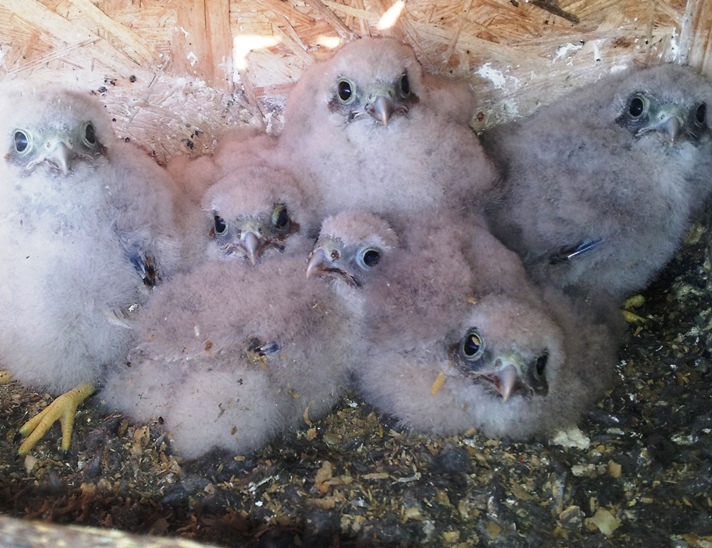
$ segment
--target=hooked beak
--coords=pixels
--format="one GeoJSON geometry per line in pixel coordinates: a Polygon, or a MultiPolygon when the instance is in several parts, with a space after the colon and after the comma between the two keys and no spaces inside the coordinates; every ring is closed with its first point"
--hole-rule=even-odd
{"type": "Polygon", "coordinates": [[[332,253],[328,250],[333,246],[328,242],[316,248],[309,254],[306,276],[308,278],[316,276],[331,276],[339,278],[343,280],[349,285],[355,287],[360,287],[360,283],[353,274],[350,273],[347,268],[341,265],[339,259],[332,259],[332,253]]]}
{"type": "Polygon", "coordinates": [[[659,124],[656,129],[667,136],[671,144],[675,143],[682,133],[683,122],[677,115],[673,114],[659,124]]]}
{"type": "Polygon", "coordinates": [[[46,157],[47,161],[61,171],[63,175],[66,175],[69,171],[76,155],[72,149],[63,142],[59,140],[56,144],[54,148],[46,157]]]}
{"type": "Polygon", "coordinates": [[[501,396],[502,394],[503,401],[507,402],[520,384],[521,384],[521,377],[517,368],[513,364],[509,364],[498,372],[498,375],[500,383],[498,386],[501,396]]]}
{"type": "Polygon", "coordinates": [[[51,168],[65,175],[69,172],[77,155],[72,148],[64,140],[52,140],[47,143],[47,150],[45,154],[28,164],[28,169],[31,169],[45,160],[51,168]]]}
{"type": "Polygon", "coordinates": [[[254,232],[250,231],[245,233],[243,238],[241,240],[241,245],[245,253],[253,266],[255,265],[262,251],[263,247],[262,242],[254,232]]]}
{"type": "Polygon", "coordinates": [[[684,135],[684,127],[683,116],[678,108],[671,106],[660,113],[657,123],[650,126],[643,132],[657,131],[667,138],[670,144],[674,144],[678,139],[684,135]]]}
{"type": "Polygon", "coordinates": [[[488,382],[501,396],[504,402],[507,402],[516,392],[521,390],[527,392],[527,384],[523,376],[526,365],[521,357],[515,353],[510,353],[496,359],[494,370],[482,371],[475,371],[471,373],[473,376],[478,377],[488,382]]]}
{"type": "Polygon", "coordinates": [[[321,247],[313,250],[310,254],[308,259],[308,263],[306,271],[306,276],[307,278],[324,275],[327,271],[326,264],[326,257],[325,250],[321,247]]]}
{"type": "Polygon", "coordinates": [[[366,110],[372,117],[386,126],[388,125],[388,121],[395,110],[395,106],[392,100],[387,96],[382,94],[377,96],[375,100],[366,104],[366,110]]]}
{"type": "Polygon", "coordinates": [[[239,240],[233,240],[223,245],[222,250],[226,256],[239,255],[244,255],[254,267],[266,247],[266,243],[259,233],[259,227],[254,223],[250,221],[243,224],[240,228],[240,236],[239,240]]]}
{"type": "Polygon", "coordinates": [[[513,364],[510,363],[496,371],[484,372],[476,374],[492,384],[492,385],[501,396],[504,402],[507,402],[518,389],[523,386],[519,369],[513,364]]]}

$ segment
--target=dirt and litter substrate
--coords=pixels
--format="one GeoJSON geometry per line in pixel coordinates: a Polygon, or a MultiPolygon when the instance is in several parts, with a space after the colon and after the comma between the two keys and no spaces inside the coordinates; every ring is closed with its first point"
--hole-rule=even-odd
{"type": "MultiPolygon", "coordinates": [[[[708,347],[712,334],[712,289],[708,230],[696,226],[681,252],[647,291],[645,304],[635,311],[646,321],[629,327],[631,337],[621,351],[616,385],[580,423],[581,436],[569,435],[567,444],[552,440],[523,443],[487,439],[474,432],[458,437],[441,438],[409,434],[351,394],[328,417],[282,437],[255,455],[241,456],[217,453],[191,462],[172,456],[169,439],[157,423],[142,426],[101,410],[99,393],[88,400],[77,416],[72,448],[67,455],[58,450],[60,434],[58,425],[26,458],[17,458],[17,429],[51,400],[50,396],[26,390],[15,383],[0,387],[0,514],[44,522],[114,528],[133,533],[176,537],[223,546],[550,546],[647,546],[653,542],[676,546],[712,547],[712,377],[708,347]]],[[[20,541],[0,523],[0,540],[33,546],[33,539],[20,541]]]]}

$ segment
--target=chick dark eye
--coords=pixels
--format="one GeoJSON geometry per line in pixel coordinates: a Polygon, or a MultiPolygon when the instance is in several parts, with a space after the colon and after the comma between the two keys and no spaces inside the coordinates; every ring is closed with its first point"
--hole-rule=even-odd
{"type": "Polygon", "coordinates": [[[28,148],[29,142],[27,135],[21,131],[16,131],[14,135],[14,139],[15,147],[16,151],[22,153],[28,148]]]}
{"type": "Polygon", "coordinates": [[[84,137],[86,141],[89,145],[96,145],[97,141],[94,125],[90,122],[86,124],[84,132],[84,137]]]}
{"type": "Polygon", "coordinates": [[[352,85],[349,81],[345,80],[340,80],[338,84],[338,96],[341,102],[345,104],[349,103],[353,97],[353,92],[352,85]]]}
{"type": "Polygon", "coordinates": [[[630,101],[629,108],[629,114],[635,118],[641,116],[644,110],[645,104],[642,98],[636,96],[630,101]]]}
{"type": "Polygon", "coordinates": [[[699,125],[701,125],[705,124],[706,120],[706,105],[705,103],[701,103],[697,108],[695,117],[696,121],[699,125]]]}
{"type": "Polygon", "coordinates": [[[280,204],[280,205],[275,206],[272,216],[272,223],[275,228],[280,229],[285,229],[288,225],[290,221],[286,206],[280,204]]]}
{"type": "Polygon", "coordinates": [[[361,260],[366,267],[371,268],[375,266],[379,263],[381,258],[381,254],[379,250],[373,248],[369,248],[363,252],[361,260]]]}
{"type": "Polygon", "coordinates": [[[408,96],[410,93],[410,87],[409,80],[407,74],[405,74],[401,79],[401,90],[404,96],[408,96]]]}
{"type": "Polygon", "coordinates": [[[215,231],[216,233],[221,235],[225,233],[227,229],[227,225],[223,218],[215,214],[214,219],[214,223],[215,231]]]}
{"type": "Polygon", "coordinates": [[[469,361],[472,361],[480,356],[484,348],[483,340],[477,329],[471,329],[463,339],[460,348],[460,352],[463,358],[469,361]]]}
{"type": "Polygon", "coordinates": [[[548,360],[548,354],[545,353],[537,358],[536,365],[535,363],[536,369],[536,374],[540,377],[544,376],[545,371],[548,360]]]}

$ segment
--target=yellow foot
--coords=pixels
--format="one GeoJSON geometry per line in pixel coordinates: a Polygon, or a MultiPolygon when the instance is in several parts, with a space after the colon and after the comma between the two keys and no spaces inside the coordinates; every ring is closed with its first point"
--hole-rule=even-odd
{"type": "Polygon", "coordinates": [[[8,384],[12,379],[11,374],[6,371],[0,371],[0,385],[8,384]]]}
{"type": "Polygon", "coordinates": [[[625,300],[622,313],[626,322],[633,324],[639,324],[645,322],[645,318],[635,313],[630,309],[640,308],[645,302],[645,298],[641,295],[635,295],[625,300]]]}
{"type": "Polygon", "coordinates": [[[66,451],[70,448],[73,425],[77,408],[83,401],[95,392],[95,387],[89,384],[83,384],[74,389],[67,392],[58,397],[45,409],[22,426],[20,430],[20,434],[27,437],[18,450],[19,456],[25,456],[46,433],[55,422],[59,419],[62,430],[62,449],[66,451]]]}

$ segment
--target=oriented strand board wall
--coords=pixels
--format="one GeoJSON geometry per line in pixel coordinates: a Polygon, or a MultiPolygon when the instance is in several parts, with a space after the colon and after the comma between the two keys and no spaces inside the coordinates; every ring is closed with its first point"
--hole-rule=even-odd
{"type": "Polygon", "coordinates": [[[208,153],[223,131],[237,124],[254,123],[278,132],[285,96],[305,65],[329,55],[329,40],[349,40],[356,36],[388,34],[410,43],[428,72],[445,72],[469,79],[480,100],[479,111],[472,119],[477,129],[526,113],[569,89],[634,64],[644,65],[670,61],[687,62],[712,73],[712,0],[463,0],[409,0],[395,27],[381,32],[376,27],[381,15],[391,6],[393,0],[93,0],[3,0],[0,6],[0,76],[13,79],[31,77],[51,86],[70,84],[96,92],[116,119],[115,131],[153,149],[162,161],[177,153],[208,153]],[[273,36],[279,41],[275,46],[249,53],[246,67],[238,70],[233,61],[233,37],[246,35],[273,36]]]}

